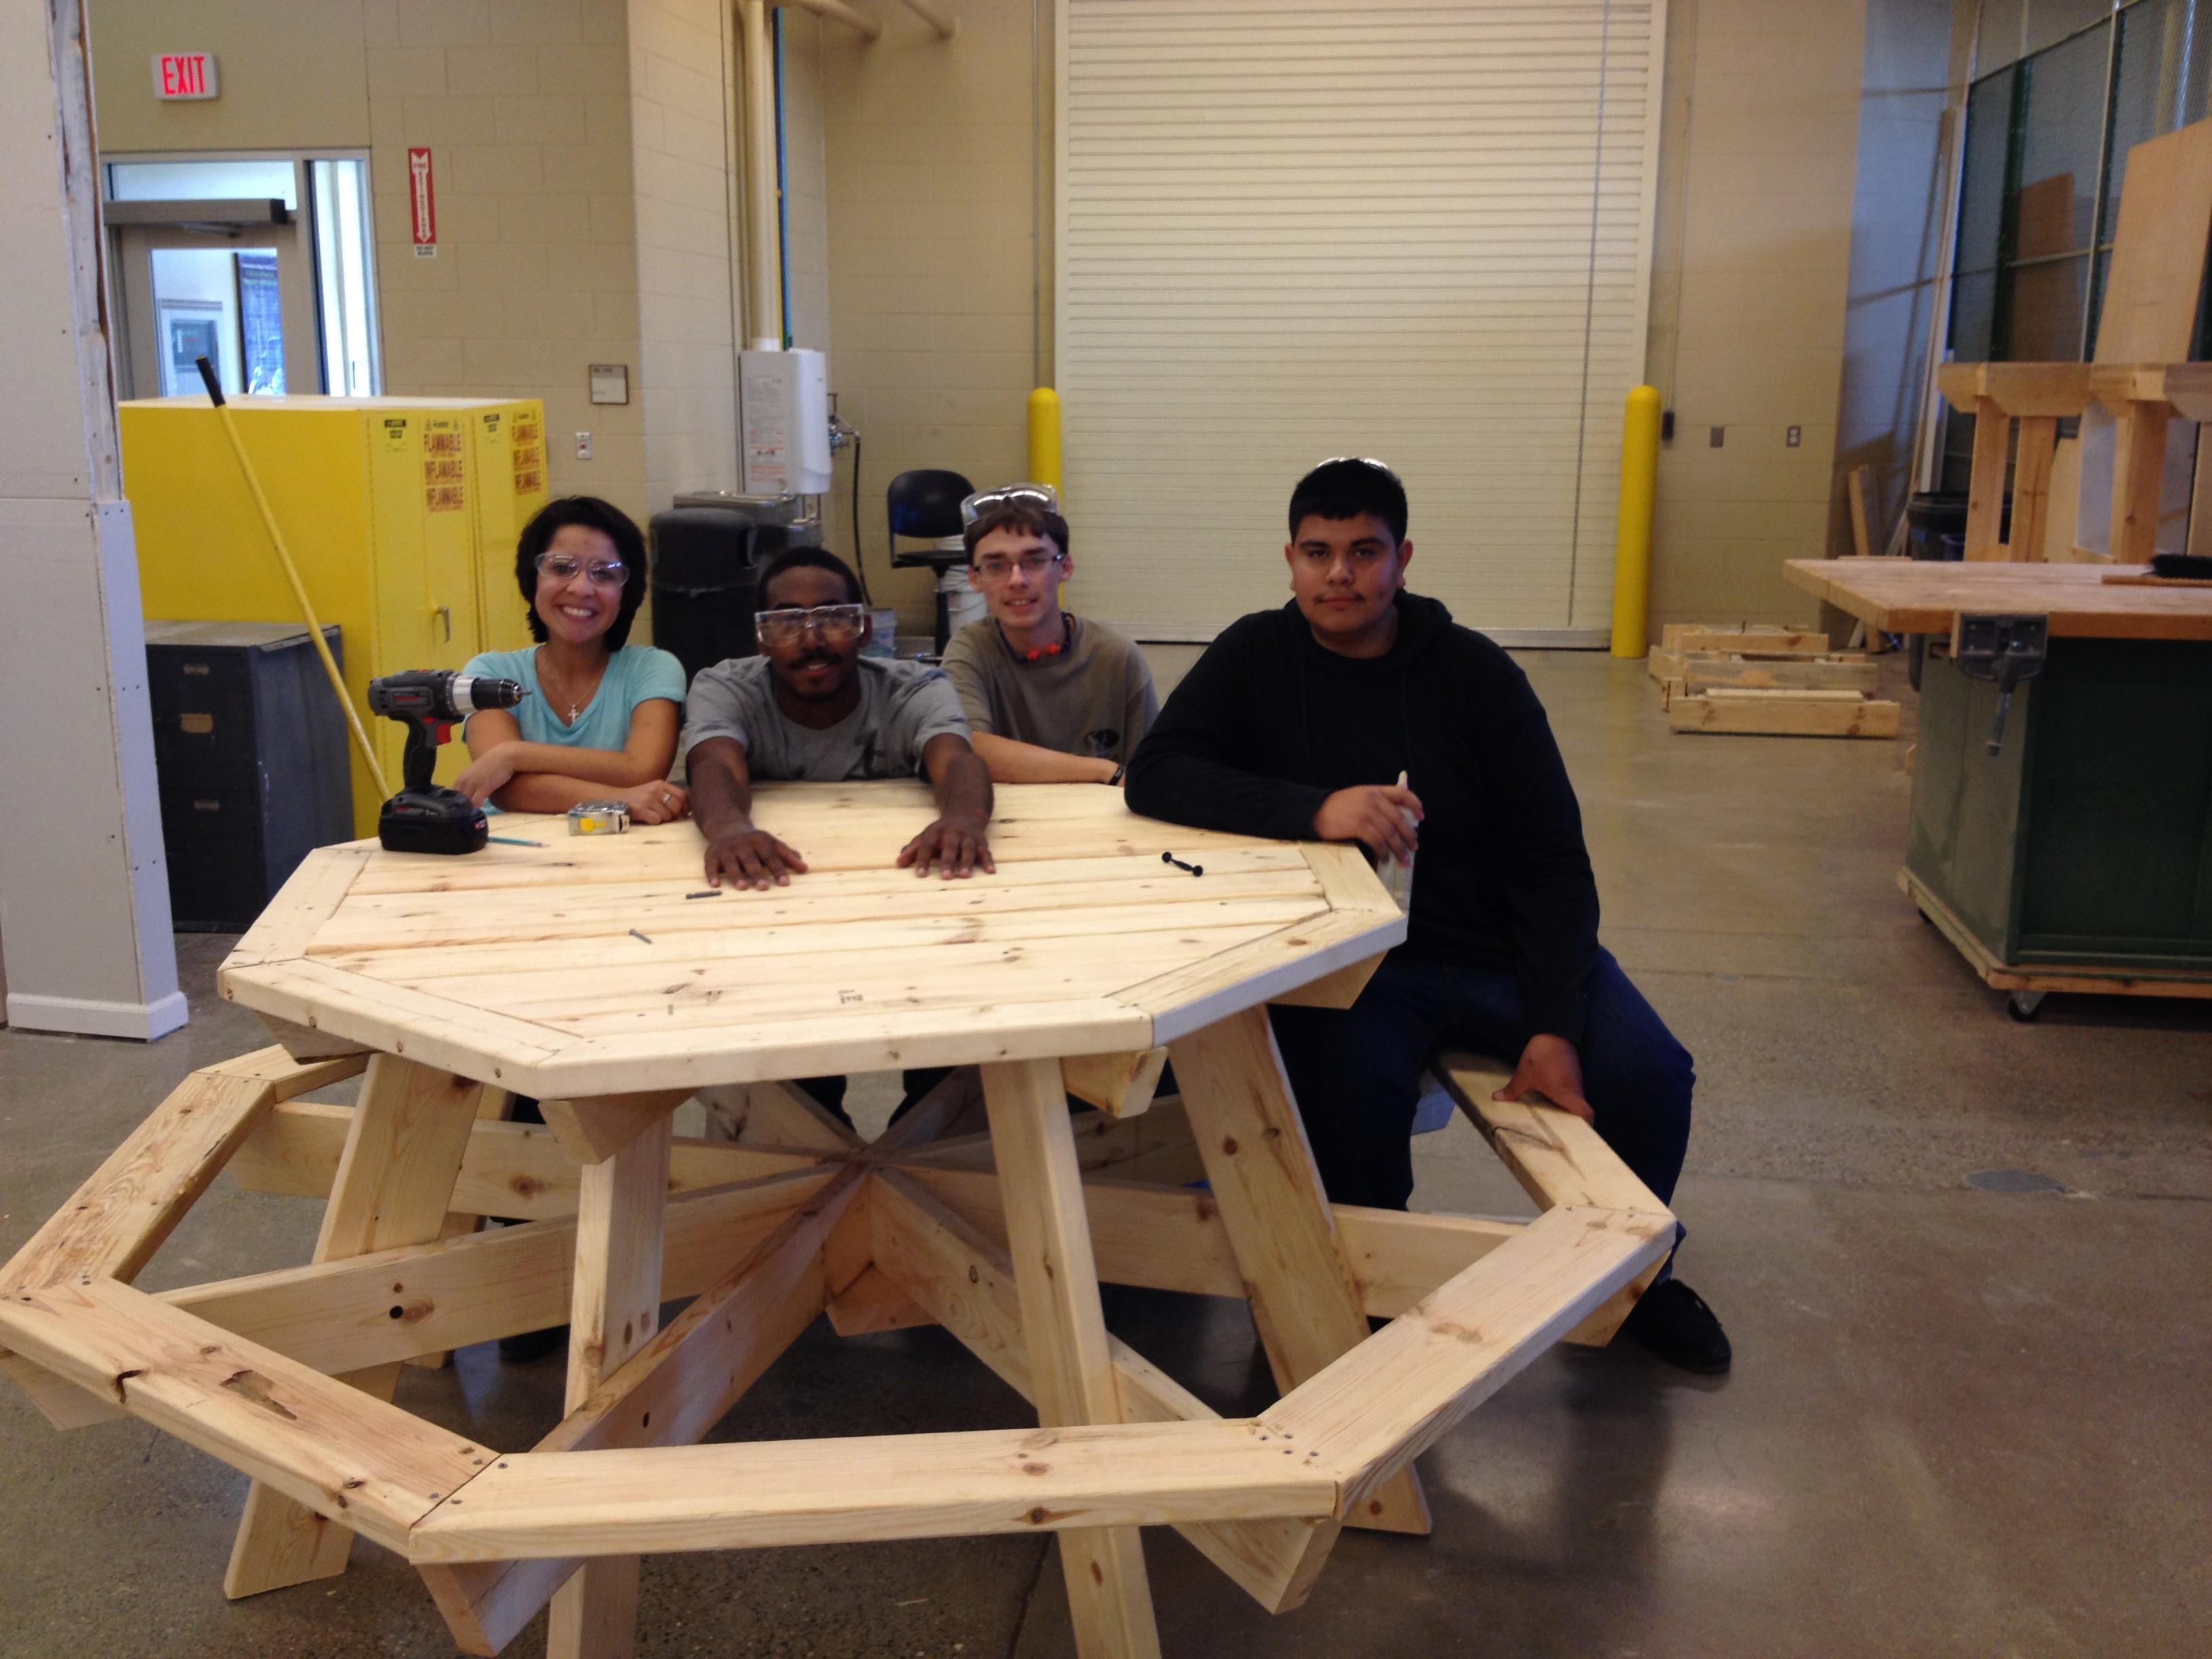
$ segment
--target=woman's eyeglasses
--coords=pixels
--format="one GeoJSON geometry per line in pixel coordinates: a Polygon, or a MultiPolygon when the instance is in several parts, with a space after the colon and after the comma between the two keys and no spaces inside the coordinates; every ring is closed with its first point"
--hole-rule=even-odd
{"type": "Polygon", "coordinates": [[[540,574],[559,580],[570,580],[580,574],[587,576],[593,585],[605,587],[620,587],[625,584],[629,568],[619,560],[584,560],[568,554],[547,551],[536,556],[535,565],[540,574]]]}
{"type": "Polygon", "coordinates": [[[797,642],[811,630],[819,635],[826,644],[844,645],[859,635],[866,622],[866,609],[860,604],[839,604],[805,609],[789,608],[756,612],[756,635],[763,644],[782,646],[797,642]]]}
{"type": "Polygon", "coordinates": [[[963,500],[960,509],[963,526],[975,525],[985,514],[1004,507],[1020,506],[1056,514],[1060,509],[1055,489],[1050,485],[1024,483],[973,494],[963,500]]]}

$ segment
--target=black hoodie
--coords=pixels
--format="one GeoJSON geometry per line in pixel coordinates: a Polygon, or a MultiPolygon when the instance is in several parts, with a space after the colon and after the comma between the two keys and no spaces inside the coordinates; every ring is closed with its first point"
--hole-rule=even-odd
{"type": "Polygon", "coordinates": [[[1173,823],[1283,839],[1312,839],[1315,816],[1328,793],[1355,785],[1394,783],[1402,769],[1424,806],[1407,949],[1517,973],[1529,1030],[1583,1041],[1599,906],[1576,799],[1542,708],[1521,670],[1489,639],[1454,623],[1441,602],[1401,592],[1393,648],[1377,659],[1349,659],[1320,647],[1296,605],[1244,617],[1219,635],[1174,691],[1130,766],[1125,786],[1133,811],[1173,823]]]}

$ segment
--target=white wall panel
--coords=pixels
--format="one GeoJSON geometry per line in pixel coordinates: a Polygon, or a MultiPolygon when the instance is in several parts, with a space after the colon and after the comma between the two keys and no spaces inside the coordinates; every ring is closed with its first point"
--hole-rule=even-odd
{"type": "Polygon", "coordinates": [[[1339,453],[1373,454],[1398,468],[1413,497],[1413,586],[1440,596],[1468,624],[1507,633],[1602,629],[1608,623],[1622,397],[1643,375],[1665,0],[1590,0],[1586,3],[1312,3],[1294,0],[1060,0],[1057,380],[1065,406],[1066,495],[1083,568],[1078,605],[1153,639],[1206,639],[1237,616],[1285,597],[1283,515],[1291,483],[1313,462],[1339,453]]]}

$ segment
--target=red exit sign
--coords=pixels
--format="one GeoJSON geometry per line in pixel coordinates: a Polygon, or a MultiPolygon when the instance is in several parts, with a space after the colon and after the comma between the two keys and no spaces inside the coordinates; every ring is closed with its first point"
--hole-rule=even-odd
{"type": "Polygon", "coordinates": [[[157,95],[166,100],[212,100],[220,95],[216,62],[213,55],[204,52],[156,54],[152,60],[157,95]]]}

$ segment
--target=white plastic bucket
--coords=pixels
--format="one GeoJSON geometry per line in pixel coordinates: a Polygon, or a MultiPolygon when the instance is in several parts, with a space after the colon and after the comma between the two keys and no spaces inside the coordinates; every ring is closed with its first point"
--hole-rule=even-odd
{"type": "Polygon", "coordinates": [[[948,621],[948,637],[966,624],[981,619],[988,613],[983,594],[972,586],[968,579],[968,568],[964,563],[945,570],[939,580],[938,591],[945,598],[948,621]]]}

